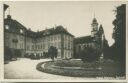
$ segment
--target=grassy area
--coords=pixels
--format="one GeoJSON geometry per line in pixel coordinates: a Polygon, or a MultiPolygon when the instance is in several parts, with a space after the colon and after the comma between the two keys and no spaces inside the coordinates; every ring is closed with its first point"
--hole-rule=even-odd
{"type": "Polygon", "coordinates": [[[101,63],[97,62],[90,63],[86,62],[84,63],[80,60],[56,60],[58,61],[50,62],[46,62],[43,69],[41,66],[44,63],[40,63],[37,65],[37,69],[44,72],[53,74],[62,75],[68,76],[81,77],[113,77],[120,76],[121,73],[119,69],[118,64],[117,62],[112,62],[108,61],[110,62],[106,61],[101,63]],[[74,69],[74,67],[79,67],[82,69],[74,69]],[[70,67],[70,69],[67,69],[67,67],[70,67]],[[101,68],[103,69],[98,69],[101,68]]]}

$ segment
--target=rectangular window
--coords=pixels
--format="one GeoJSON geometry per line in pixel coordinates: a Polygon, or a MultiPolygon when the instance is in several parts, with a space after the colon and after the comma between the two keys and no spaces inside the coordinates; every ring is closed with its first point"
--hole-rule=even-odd
{"type": "Polygon", "coordinates": [[[43,49],[45,49],[45,43],[43,46],[43,49]]]}
{"type": "Polygon", "coordinates": [[[34,50],[34,45],[32,45],[32,50],[34,50]]]}
{"type": "Polygon", "coordinates": [[[40,49],[42,49],[42,45],[41,43],[40,49]]]}
{"type": "Polygon", "coordinates": [[[29,50],[29,45],[27,45],[27,50],[29,50]]]}
{"type": "Polygon", "coordinates": [[[60,43],[59,41],[58,46],[61,50],[61,42],[60,43]]]}

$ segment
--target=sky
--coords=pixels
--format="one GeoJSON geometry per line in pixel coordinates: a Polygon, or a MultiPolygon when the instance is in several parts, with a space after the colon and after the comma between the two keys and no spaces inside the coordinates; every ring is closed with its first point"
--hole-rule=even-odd
{"type": "Polygon", "coordinates": [[[46,29],[51,28],[55,26],[60,25],[64,26],[68,31],[76,37],[79,37],[91,35],[91,28],[92,30],[91,24],[94,17],[96,18],[100,26],[101,23],[104,29],[105,35],[105,36],[108,41],[110,47],[114,42],[113,38],[112,40],[112,36],[114,25],[113,27],[112,22],[115,18],[116,12],[115,14],[113,10],[115,10],[117,6],[118,6],[125,2],[123,2],[115,1],[117,2],[107,1],[90,1],[92,2],[86,1],[47,1],[33,1],[35,2],[29,1],[14,1],[10,2],[3,2],[11,7],[7,8],[6,15],[9,14],[13,17],[12,18],[16,20],[22,24],[27,28],[31,28],[31,30],[36,31],[40,31],[46,29]]]}

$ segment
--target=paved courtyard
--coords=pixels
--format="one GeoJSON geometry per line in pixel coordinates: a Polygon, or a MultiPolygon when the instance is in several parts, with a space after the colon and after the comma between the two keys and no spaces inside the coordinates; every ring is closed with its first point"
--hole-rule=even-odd
{"type": "MultiPolygon", "coordinates": [[[[5,79],[36,79],[47,80],[52,81],[56,80],[57,82],[57,80],[66,81],[77,80],[75,81],[80,80],[87,80],[88,78],[72,77],[63,76],[50,74],[41,72],[37,70],[36,69],[36,65],[40,62],[47,61],[51,60],[49,59],[33,60],[28,59],[24,58],[21,58],[16,61],[13,61],[8,64],[5,64],[4,71],[5,69],[5,79]]],[[[93,79],[95,78],[91,78],[89,79],[93,79]]]]}

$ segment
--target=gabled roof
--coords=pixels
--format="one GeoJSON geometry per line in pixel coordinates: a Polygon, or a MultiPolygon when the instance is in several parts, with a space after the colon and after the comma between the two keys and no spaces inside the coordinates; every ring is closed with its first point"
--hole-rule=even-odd
{"type": "Polygon", "coordinates": [[[60,25],[49,29],[47,29],[37,32],[37,37],[48,36],[50,35],[61,34],[59,33],[63,34],[61,33],[67,34],[74,37],[74,36],[67,31],[63,26],[60,25]]]}
{"type": "MultiPolygon", "coordinates": [[[[21,30],[25,31],[26,29],[26,27],[22,25],[22,24],[15,20],[11,19],[11,17],[8,18],[4,20],[4,25],[8,25],[9,27],[9,29],[4,29],[5,31],[12,32],[18,34],[22,34],[24,33],[20,33],[20,29],[21,30]]],[[[5,27],[4,26],[4,28],[5,28],[5,27]]]]}

